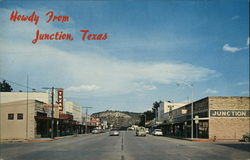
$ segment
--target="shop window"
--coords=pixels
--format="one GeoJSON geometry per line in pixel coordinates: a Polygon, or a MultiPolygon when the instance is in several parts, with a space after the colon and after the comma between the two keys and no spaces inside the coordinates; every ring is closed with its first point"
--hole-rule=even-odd
{"type": "Polygon", "coordinates": [[[13,113],[9,113],[8,116],[8,120],[14,120],[14,114],[13,113]]]}
{"type": "Polygon", "coordinates": [[[18,120],[22,120],[23,118],[23,113],[19,113],[18,112],[17,117],[18,120]]]}

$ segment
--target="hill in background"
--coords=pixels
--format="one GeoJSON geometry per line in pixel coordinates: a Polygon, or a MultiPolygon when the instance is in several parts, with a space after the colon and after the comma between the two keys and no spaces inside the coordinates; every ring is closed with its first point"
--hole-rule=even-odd
{"type": "Polygon", "coordinates": [[[140,122],[140,115],[143,113],[139,113],[124,111],[116,111],[106,110],[106,111],[94,113],[93,112],[92,117],[96,118],[100,118],[102,121],[105,120],[107,121],[108,126],[113,126],[113,128],[125,129],[126,128],[133,125],[138,125],[140,122]]]}

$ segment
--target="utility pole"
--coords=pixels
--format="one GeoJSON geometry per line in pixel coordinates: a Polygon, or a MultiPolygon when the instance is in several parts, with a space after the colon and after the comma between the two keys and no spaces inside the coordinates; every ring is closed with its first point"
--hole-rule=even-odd
{"type": "Polygon", "coordinates": [[[61,89],[63,88],[58,88],[52,87],[50,88],[46,87],[41,88],[44,89],[48,89],[46,90],[51,89],[52,94],[51,101],[52,108],[51,113],[51,138],[54,139],[54,90],[57,89],[61,89]]]}
{"type": "Polygon", "coordinates": [[[29,82],[29,78],[27,73],[27,89],[26,87],[27,91],[27,93],[26,97],[27,95],[26,100],[26,139],[28,139],[29,138],[28,133],[29,129],[28,131],[28,123],[29,117],[28,119],[29,113],[28,100],[28,90],[29,86],[28,88],[29,82]]]}
{"type": "Polygon", "coordinates": [[[178,86],[182,84],[183,84],[191,88],[192,90],[192,98],[191,102],[192,100],[191,105],[191,139],[193,139],[193,127],[194,129],[193,124],[193,113],[194,103],[193,105],[194,99],[194,85],[192,84],[187,83],[183,82],[178,83],[180,82],[176,83],[178,86]]]}
{"type": "Polygon", "coordinates": [[[85,107],[82,106],[82,110],[83,112],[83,108],[86,108],[86,112],[85,121],[85,134],[87,134],[88,133],[87,124],[88,110],[90,108],[94,108],[92,107],[87,107],[88,106],[85,107]]]}
{"type": "Polygon", "coordinates": [[[144,126],[146,129],[146,114],[144,114],[144,126]]]}

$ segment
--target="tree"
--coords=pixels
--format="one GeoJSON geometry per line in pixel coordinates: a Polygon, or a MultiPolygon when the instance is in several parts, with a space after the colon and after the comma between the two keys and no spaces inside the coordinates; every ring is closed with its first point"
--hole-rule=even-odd
{"type": "Polygon", "coordinates": [[[153,111],[147,111],[142,114],[145,115],[146,115],[146,121],[149,121],[154,119],[155,117],[155,115],[153,111]]]}
{"type": "Polygon", "coordinates": [[[149,110],[144,112],[142,113],[144,114],[140,115],[140,121],[139,126],[147,126],[145,124],[146,122],[154,119],[155,117],[155,115],[153,111],[151,110],[152,111],[149,110]]]}
{"type": "Polygon", "coordinates": [[[152,109],[155,116],[157,112],[158,114],[158,108],[160,107],[160,103],[162,103],[162,101],[157,102],[156,100],[153,104],[153,105],[152,109]]]}
{"type": "Polygon", "coordinates": [[[0,91],[3,92],[11,92],[13,89],[10,84],[5,81],[4,79],[3,82],[0,82],[0,91]]]}
{"type": "Polygon", "coordinates": [[[145,126],[145,117],[144,116],[146,115],[141,115],[140,118],[139,126],[145,126]]]}

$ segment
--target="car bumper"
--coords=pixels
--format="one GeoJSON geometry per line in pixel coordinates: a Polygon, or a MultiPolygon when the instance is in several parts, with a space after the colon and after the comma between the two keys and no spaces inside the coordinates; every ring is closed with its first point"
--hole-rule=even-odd
{"type": "Polygon", "coordinates": [[[119,133],[110,133],[110,136],[119,136],[119,133]]]}

